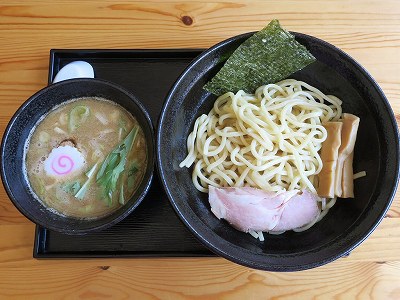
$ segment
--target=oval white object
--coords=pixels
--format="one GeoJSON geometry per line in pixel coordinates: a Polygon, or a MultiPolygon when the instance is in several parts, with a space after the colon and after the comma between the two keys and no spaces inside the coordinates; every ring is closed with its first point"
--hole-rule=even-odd
{"type": "Polygon", "coordinates": [[[94,71],[92,66],[88,63],[84,61],[75,61],[66,65],[62,68],[60,70],[56,75],[53,81],[53,83],[54,83],[65,80],[75,78],[94,78],[94,71]]]}

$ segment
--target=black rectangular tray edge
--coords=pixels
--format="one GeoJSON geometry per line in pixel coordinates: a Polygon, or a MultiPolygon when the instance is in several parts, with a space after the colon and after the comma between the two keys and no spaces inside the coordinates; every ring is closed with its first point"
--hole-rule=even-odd
{"type": "Polygon", "coordinates": [[[45,247],[43,244],[47,239],[41,235],[46,235],[46,230],[41,229],[37,224],[35,227],[35,235],[33,251],[33,258],[40,260],[43,259],[104,259],[116,258],[114,259],[123,258],[147,258],[151,259],[176,258],[199,258],[203,257],[207,258],[214,257],[214,258],[218,257],[216,254],[210,251],[208,252],[184,252],[186,251],[178,252],[170,252],[156,251],[152,252],[148,251],[145,253],[135,253],[135,254],[120,252],[109,253],[99,252],[93,252],[89,254],[80,254],[65,252],[67,253],[53,253],[49,254],[44,251],[45,247]]]}
{"type": "Polygon", "coordinates": [[[156,55],[175,54],[179,57],[179,54],[191,52],[198,55],[206,49],[202,48],[173,48],[151,49],[88,49],[76,49],[78,48],[70,49],[65,49],[53,48],[55,49],[50,49],[49,62],[48,84],[52,84],[51,83],[55,75],[54,71],[54,62],[56,58],[56,53],[59,57],[61,54],[68,55],[73,55],[77,58],[90,54],[95,56],[96,53],[101,53],[104,58],[104,54],[111,57],[118,53],[122,53],[133,57],[137,57],[137,55],[147,55],[152,54],[156,55]]]}

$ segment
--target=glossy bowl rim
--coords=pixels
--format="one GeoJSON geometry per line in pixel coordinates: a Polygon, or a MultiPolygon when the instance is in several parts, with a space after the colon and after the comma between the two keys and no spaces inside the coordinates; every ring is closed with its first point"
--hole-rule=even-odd
{"type": "MultiPolygon", "coordinates": [[[[371,83],[382,101],[390,117],[390,121],[393,132],[397,139],[395,152],[397,157],[394,177],[391,185],[392,189],[388,198],[384,209],[381,214],[367,231],[363,233],[361,238],[353,242],[341,247],[341,250],[331,255],[325,255],[324,259],[316,261],[312,263],[305,263],[300,265],[282,264],[278,267],[261,266],[247,255],[245,259],[238,255],[241,248],[229,242],[224,240],[207,227],[194,213],[188,216],[183,214],[181,205],[176,203],[171,194],[166,178],[162,164],[160,149],[162,128],[166,118],[165,113],[169,104],[173,99],[172,97],[180,84],[184,79],[198,63],[212,52],[218,49],[238,40],[252,36],[256,32],[247,32],[224,40],[207,49],[194,59],[182,73],[171,88],[164,102],[159,119],[157,130],[156,142],[157,156],[157,168],[160,179],[170,202],[175,212],[183,223],[194,235],[202,244],[215,253],[238,264],[260,270],[285,272],[292,271],[299,271],[313,268],[321,266],[347,255],[358,246],[373,232],[383,219],[392,204],[398,185],[400,173],[400,157],[399,132],[393,111],[383,91],[369,72],[347,53],[333,45],[323,40],[310,35],[296,32],[291,32],[294,36],[312,40],[323,46],[331,49],[349,62],[357,69],[357,73],[361,74],[367,78],[371,83]],[[223,243],[228,243],[234,250],[227,251],[223,250],[229,248],[223,243]],[[203,231],[201,234],[198,230],[203,231]]],[[[252,256],[265,256],[265,254],[251,252],[252,256]]]]}
{"type": "MultiPolygon", "coordinates": [[[[80,235],[102,230],[110,227],[121,221],[134,211],[143,200],[150,188],[153,177],[156,158],[155,151],[155,141],[154,126],[147,110],[137,97],[132,93],[123,87],[108,80],[93,78],[75,78],[58,82],[44,87],[36,92],[21,104],[15,112],[8,123],[3,134],[0,147],[0,175],[5,190],[10,200],[20,213],[34,223],[48,229],[62,233],[72,235],[80,235]],[[30,211],[24,208],[13,195],[12,189],[8,181],[4,161],[4,151],[8,137],[13,128],[14,122],[26,112],[26,107],[30,104],[35,101],[48,91],[52,89],[56,89],[61,86],[78,83],[83,84],[86,82],[93,82],[110,87],[123,93],[131,99],[137,106],[146,120],[146,124],[139,125],[149,127],[150,137],[154,147],[147,152],[152,154],[148,162],[147,169],[151,169],[147,180],[144,176],[142,180],[146,182],[142,191],[138,196],[137,199],[129,208],[115,216],[111,221],[102,223],[96,226],[89,227],[82,229],[73,229],[69,230],[52,225],[54,224],[44,222],[32,215],[30,211]]],[[[81,219],[88,222],[101,220],[111,215],[105,215],[105,216],[93,219],[81,219]]],[[[66,219],[72,219],[76,220],[76,218],[65,216],[66,219]]],[[[49,214],[55,214],[49,210],[46,209],[49,214]]],[[[50,108],[50,111],[60,103],[50,108]]],[[[116,101],[106,99],[118,104],[116,101]]],[[[123,105],[119,104],[130,113],[123,105]]],[[[127,203],[133,199],[132,196],[127,203]]],[[[38,200],[31,196],[36,201],[38,200]]]]}

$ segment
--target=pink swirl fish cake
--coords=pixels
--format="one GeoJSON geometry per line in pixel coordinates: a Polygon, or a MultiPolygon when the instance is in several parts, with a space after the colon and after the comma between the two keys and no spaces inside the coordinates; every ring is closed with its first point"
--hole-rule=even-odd
{"type": "Polygon", "coordinates": [[[44,162],[44,170],[46,175],[57,178],[61,178],[69,176],[82,169],[85,164],[85,160],[83,156],[80,151],[76,148],[69,145],[60,146],[52,150],[47,158],[44,162]]]}

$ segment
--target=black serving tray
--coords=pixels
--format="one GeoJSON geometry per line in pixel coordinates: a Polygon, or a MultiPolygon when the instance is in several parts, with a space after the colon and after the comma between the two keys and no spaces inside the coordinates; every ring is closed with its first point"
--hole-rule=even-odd
{"type": "MultiPolygon", "coordinates": [[[[213,256],[214,254],[201,245],[177,217],[159,181],[156,169],[155,175],[149,192],[137,209],[123,221],[108,229],[99,232],[78,236],[67,235],[52,231],[36,225],[35,240],[33,254],[34,258],[78,258],[101,257],[168,257],[191,256],[213,256]]],[[[145,50],[62,50],[54,49],[50,51],[49,76],[49,85],[57,73],[64,65],[77,60],[84,60],[93,66],[96,78],[106,79],[121,85],[135,94],[142,102],[147,109],[155,126],[165,98],[172,85],[185,68],[202,50],[197,49],[145,50]]]]}

